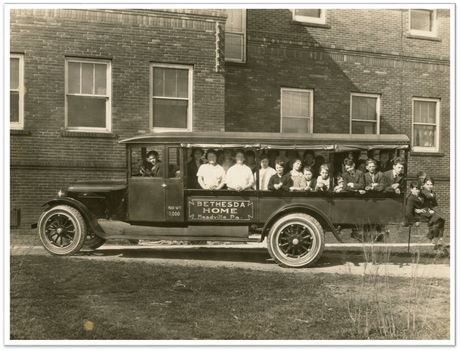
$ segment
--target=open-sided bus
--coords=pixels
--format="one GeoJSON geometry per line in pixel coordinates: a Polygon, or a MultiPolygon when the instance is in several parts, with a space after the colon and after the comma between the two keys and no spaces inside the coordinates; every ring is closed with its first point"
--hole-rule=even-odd
{"type": "Polygon", "coordinates": [[[203,150],[213,149],[223,153],[227,149],[254,150],[257,164],[260,154],[274,149],[281,158],[288,150],[301,152],[312,151],[322,156],[321,160],[330,165],[332,175],[339,173],[342,159],[351,153],[356,157],[384,152],[407,160],[410,140],[404,135],[287,134],[269,133],[211,133],[193,132],[177,133],[167,132],[133,137],[119,142],[126,145],[127,167],[127,179],[72,184],[64,191],[60,190],[57,197],[47,202],[47,208],[41,215],[38,222],[39,236],[45,248],[55,255],[68,255],[79,251],[83,246],[94,249],[100,246],[108,239],[214,241],[248,241],[257,233],[261,241],[267,237],[267,245],[270,255],[281,265],[292,267],[302,267],[312,265],[322,254],[325,243],[325,232],[331,232],[338,242],[342,242],[340,228],[368,225],[377,226],[403,222],[405,195],[388,192],[368,192],[364,194],[348,192],[261,191],[257,181],[255,189],[245,191],[192,189],[187,187],[187,180],[197,175],[187,173],[187,164],[191,158],[192,149],[199,148],[203,150]],[[160,157],[158,177],[142,176],[138,166],[153,149],[160,157]]]}

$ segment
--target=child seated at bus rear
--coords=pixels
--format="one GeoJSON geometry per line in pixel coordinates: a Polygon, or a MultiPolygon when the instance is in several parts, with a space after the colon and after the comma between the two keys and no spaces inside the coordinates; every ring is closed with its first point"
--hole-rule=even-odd
{"type": "Polygon", "coordinates": [[[283,161],[277,161],[275,168],[276,172],[270,179],[268,186],[268,189],[272,191],[289,191],[289,189],[292,185],[292,181],[291,177],[289,173],[285,175],[284,174],[284,169],[285,165],[283,161]]]}
{"type": "Polygon", "coordinates": [[[313,178],[313,171],[311,166],[305,166],[303,167],[304,185],[304,191],[315,191],[316,185],[316,179],[313,178]]]}
{"type": "Polygon", "coordinates": [[[366,168],[368,172],[364,173],[365,189],[367,191],[378,192],[382,192],[384,189],[384,178],[382,172],[377,171],[377,162],[371,158],[366,161],[366,168]]]}
{"type": "Polygon", "coordinates": [[[254,184],[254,180],[253,173],[250,167],[244,164],[245,157],[243,151],[239,150],[235,154],[236,163],[228,169],[225,177],[225,181],[229,190],[244,191],[252,188],[254,184]]]}
{"type": "Polygon", "coordinates": [[[326,164],[324,164],[320,166],[320,174],[317,178],[316,182],[315,191],[328,191],[332,190],[332,183],[331,179],[329,175],[329,166],[326,164]]]}

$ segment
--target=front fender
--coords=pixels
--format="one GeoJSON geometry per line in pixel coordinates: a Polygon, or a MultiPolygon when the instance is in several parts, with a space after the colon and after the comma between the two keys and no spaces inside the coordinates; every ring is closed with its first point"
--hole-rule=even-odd
{"type": "Polygon", "coordinates": [[[59,205],[67,205],[72,207],[78,210],[81,214],[91,229],[96,235],[99,233],[104,233],[103,229],[102,229],[98,223],[97,218],[83,203],[75,199],[68,197],[58,197],[60,198],[55,198],[43,204],[42,207],[47,206],[50,208],[59,205]]]}
{"type": "Polygon", "coordinates": [[[273,213],[265,223],[262,232],[262,236],[261,241],[266,235],[267,229],[273,222],[277,218],[284,214],[296,211],[309,214],[313,216],[320,221],[320,223],[324,224],[330,229],[334,236],[339,242],[343,242],[340,236],[339,232],[330,219],[324,212],[313,206],[308,204],[289,204],[282,207],[273,213]]]}

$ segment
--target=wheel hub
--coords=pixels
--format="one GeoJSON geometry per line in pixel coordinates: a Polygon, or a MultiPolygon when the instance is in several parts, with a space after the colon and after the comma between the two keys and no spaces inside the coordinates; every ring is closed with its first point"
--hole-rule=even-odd
{"type": "Polygon", "coordinates": [[[295,238],[292,240],[292,244],[294,245],[298,245],[299,243],[299,239],[295,238]]]}
{"type": "Polygon", "coordinates": [[[63,228],[57,228],[57,234],[61,234],[63,232],[63,228]]]}

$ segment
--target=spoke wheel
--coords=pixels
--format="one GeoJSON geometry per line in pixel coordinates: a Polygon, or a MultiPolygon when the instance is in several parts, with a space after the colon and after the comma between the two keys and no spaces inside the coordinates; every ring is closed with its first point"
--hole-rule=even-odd
{"type": "Polygon", "coordinates": [[[324,249],[325,243],[323,230],[319,222],[311,216],[301,213],[294,213],[282,217],[276,221],[270,230],[267,243],[269,252],[271,256],[276,262],[282,266],[297,268],[311,266],[319,259],[324,249]]]}
{"type": "Polygon", "coordinates": [[[39,236],[42,243],[46,250],[55,255],[70,255],[80,250],[84,243],[86,232],[86,225],[84,219],[78,211],[72,207],[64,205],[58,205],[44,212],[40,217],[38,222],[39,236]]]}

